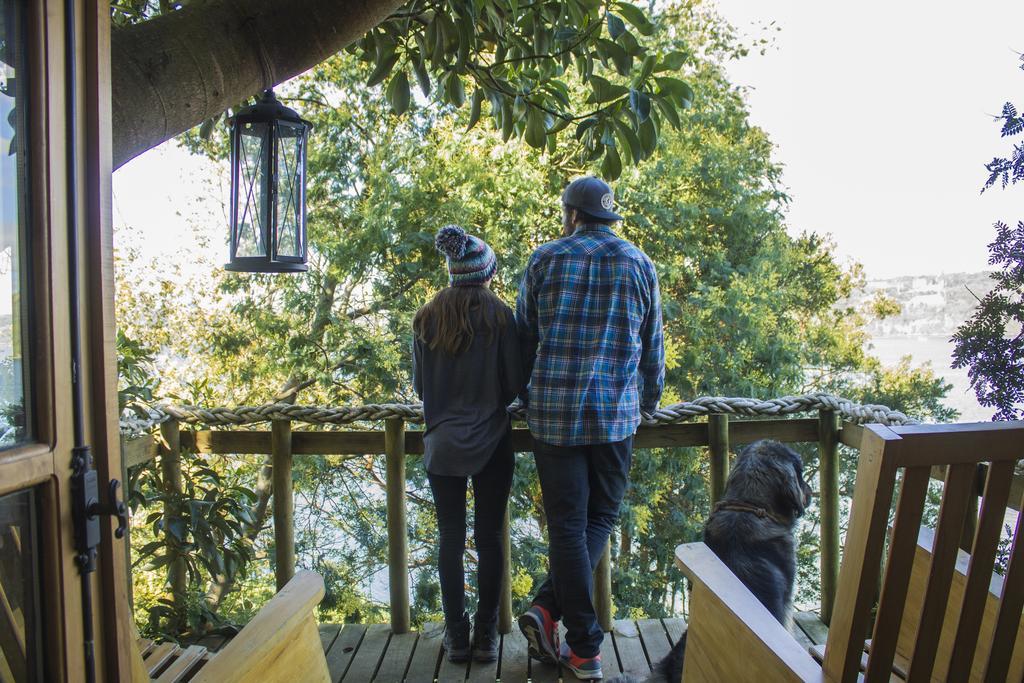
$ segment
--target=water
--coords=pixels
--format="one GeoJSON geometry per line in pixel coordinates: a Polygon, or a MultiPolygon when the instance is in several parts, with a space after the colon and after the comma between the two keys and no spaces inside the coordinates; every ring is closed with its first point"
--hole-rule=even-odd
{"type": "Polygon", "coordinates": [[[954,386],[949,392],[945,403],[961,412],[958,421],[963,422],[987,421],[991,419],[993,411],[978,404],[970,385],[967,369],[951,369],[951,365],[954,346],[950,339],[951,335],[903,335],[886,337],[874,337],[871,342],[871,352],[881,360],[884,365],[891,366],[897,364],[903,356],[910,355],[914,366],[930,363],[935,373],[954,386]]]}

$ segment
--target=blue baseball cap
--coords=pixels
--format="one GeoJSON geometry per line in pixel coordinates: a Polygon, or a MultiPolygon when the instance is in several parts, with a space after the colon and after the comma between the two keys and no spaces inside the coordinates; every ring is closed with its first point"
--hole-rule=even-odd
{"type": "Polygon", "coordinates": [[[576,209],[596,218],[613,221],[623,221],[622,217],[613,211],[615,204],[612,188],[602,180],[594,176],[586,176],[573,181],[563,190],[562,201],[565,206],[576,209]]]}

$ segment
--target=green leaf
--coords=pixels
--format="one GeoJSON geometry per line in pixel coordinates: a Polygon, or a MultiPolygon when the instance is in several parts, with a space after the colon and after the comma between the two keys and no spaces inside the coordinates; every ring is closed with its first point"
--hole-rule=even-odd
{"type": "Polygon", "coordinates": [[[502,100],[501,116],[502,120],[502,141],[507,142],[511,137],[514,127],[515,119],[512,106],[507,97],[502,100]]]}
{"type": "Polygon", "coordinates": [[[644,148],[639,138],[629,125],[619,120],[614,120],[617,141],[621,144],[624,140],[623,151],[628,153],[633,162],[637,163],[645,157],[644,148]]]}
{"type": "Polygon", "coordinates": [[[391,108],[394,113],[399,116],[405,113],[409,107],[411,96],[409,82],[407,76],[404,71],[400,71],[392,78],[387,87],[386,92],[386,97],[391,108]]]}
{"type": "Polygon", "coordinates": [[[375,68],[371,73],[367,81],[367,86],[370,87],[380,84],[385,80],[399,59],[398,55],[392,52],[391,54],[381,61],[378,62],[375,68]]]}
{"type": "Polygon", "coordinates": [[[589,117],[578,123],[575,132],[575,136],[578,141],[582,139],[587,130],[588,130],[598,123],[598,119],[594,117],[589,117]]]}
{"type": "Polygon", "coordinates": [[[566,42],[574,40],[578,35],[578,31],[573,28],[560,28],[555,32],[554,37],[557,42],[566,42]]]}
{"type": "Polygon", "coordinates": [[[643,61],[640,72],[634,79],[634,85],[639,85],[652,75],[657,63],[657,57],[654,55],[647,55],[643,61]]]}
{"type": "Polygon", "coordinates": [[[630,89],[629,98],[630,107],[636,115],[638,123],[642,123],[650,118],[651,105],[651,101],[648,95],[635,89],[630,89]]]}
{"type": "Polygon", "coordinates": [[[672,51],[663,56],[658,66],[657,71],[678,71],[685,64],[686,58],[686,54],[679,51],[672,51]]]}
{"type": "Polygon", "coordinates": [[[649,157],[657,149],[658,135],[653,118],[649,118],[639,126],[638,137],[644,152],[644,158],[649,157]]]}
{"type": "Polygon", "coordinates": [[[462,106],[465,101],[465,90],[460,76],[453,72],[448,75],[446,86],[446,93],[448,101],[458,107],[462,106]]]}
{"type": "Polygon", "coordinates": [[[609,34],[613,40],[618,38],[623,33],[626,31],[625,24],[621,18],[609,13],[607,19],[607,25],[609,34]]]}
{"type": "Polygon", "coordinates": [[[593,103],[602,103],[614,100],[624,95],[628,92],[628,88],[618,85],[613,84],[606,79],[599,76],[591,76],[589,82],[593,91],[587,101],[593,103]]]}
{"type": "Polygon", "coordinates": [[[484,94],[482,88],[477,87],[474,91],[471,101],[471,110],[467,130],[473,128],[480,119],[482,103],[484,94]]]}
{"type": "Polygon", "coordinates": [[[617,11],[639,31],[642,35],[649,36],[653,34],[655,30],[655,26],[649,19],[644,11],[632,4],[625,2],[617,2],[615,5],[617,11]]]}
{"type": "Polygon", "coordinates": [[[527,124],[524,137],[526,142],[531,146],[539,149],[544,147],[546,143],[546,136],[547,132],[544,119],[544,113],[535,107],[531,107],[527,117],[527,124]]]}
{"type": "Polygon", "coordinates": [[[420,59],[413,63],[413,69],[422,93],[427,98],[431,92],[431,80],[424,60],[420,59]]]}
{"type": "Polygon", "coordinates": [[[627,53],[625,49],[613,42],[603,39],[598,39],[595,43],[595,47],[598,53],[605,62],[610,61],[618,73],[622,75],[629,75],[632,67],[632,57],[627,53]]]}
{"type": "Polygon", "coordinates": [[[657,97],[654,100],[656,106],[669,121],[673,128],[677,130],[681,128],[681,121],[675,105],[670,101],[663,97],[657,97]]]}
{"type": "Polygon", "coordinates": [[[693,92],[689,85],[680,79],[669,77],[656,77],[655,80],[658,84],[662,92],[670,96],[674,99],[679,102],[681,106],[689,106],[692,102],[694,98],[693,92]]]}
{"type": "Polygon", "coordinates": [[[604,159],[601,165],[601,170],[603,178],[607,181],[614,181],[621,175],[622,167],[622,163],[618,153],[614,146],[607,146],[604,159]]]}

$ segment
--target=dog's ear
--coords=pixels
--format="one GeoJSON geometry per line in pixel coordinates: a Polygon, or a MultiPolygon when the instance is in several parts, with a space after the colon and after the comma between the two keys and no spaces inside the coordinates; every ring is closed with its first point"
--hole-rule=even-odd
{"type": "Polygon", "coordinates": [[[780,489],[780,496],[785,510],[792,513],[796,517],[800,517],[805,513],[808,500],[807,487],[802,478],[802,462],[799,455],[795,451],[779,443],[778,448],[780,452],[774,460],[776,466],[782,478],[780,489]]]}

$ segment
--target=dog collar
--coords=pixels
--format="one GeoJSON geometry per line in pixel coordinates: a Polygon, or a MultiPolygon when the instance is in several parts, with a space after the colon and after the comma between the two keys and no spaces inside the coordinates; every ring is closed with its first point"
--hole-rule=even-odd
{"type": "Polygon", "coordinates": [[[768,518],[782,525],[787,525],[788,523],[777,515],[764,508],[740,501],[718,501],[713,508],[713,512],[726,511],[746,512],[756,515],[761,518],[768,518]]]}

